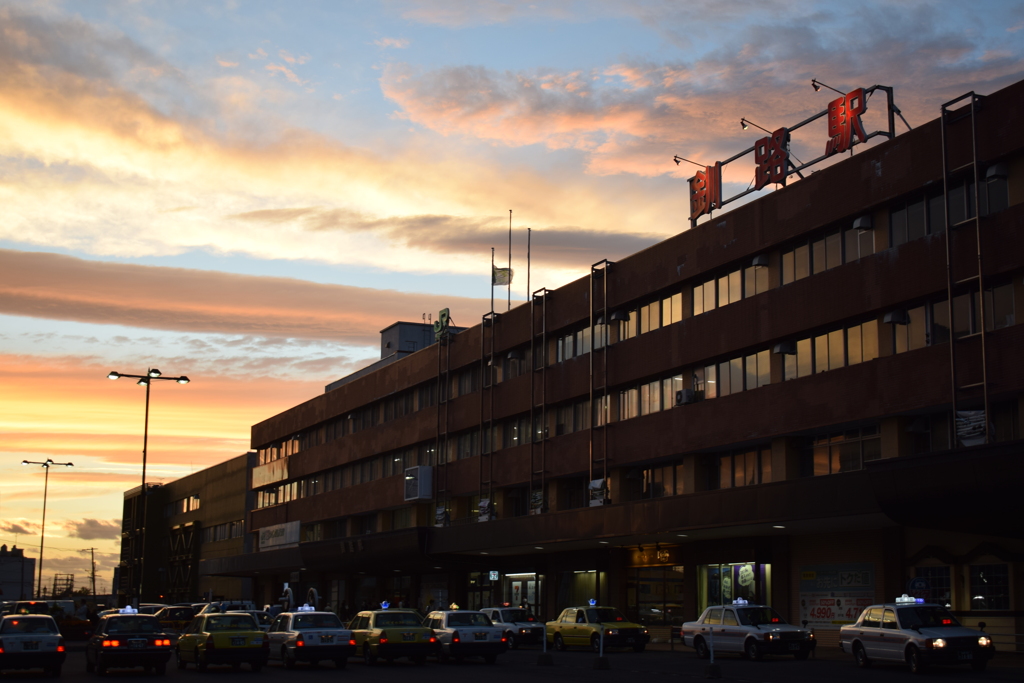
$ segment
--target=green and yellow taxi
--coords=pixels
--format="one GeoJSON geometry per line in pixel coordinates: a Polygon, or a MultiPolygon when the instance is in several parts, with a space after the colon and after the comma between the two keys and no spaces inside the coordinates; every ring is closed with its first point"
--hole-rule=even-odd
{"type": "Polygon", "coordinates": [[[199,671],[205,671],[209,664],[229,664],[237,669],[246,662],[254,672],[258,671],[266,664],[269,653],[269,641],[252,616],[244,613],[226,614],[197,614],[180,636],[175,649],[178,668],[184,670],[189,663],[195,664],[199,671]]]}
{"type": "Polygon", "coordinates": [[[649,631],[641,625],[630,622],[614,607],[598,606],[592,601],[591,605],[565,608],[557,619],[546,624],[548,644],[563,652],[569,646],[587,647],[596,652],[601,648],[601,639],[603,634],[603,647],[630,647],[637,652],[643,652],[650,639],[649,631]]]}
{"type": "Polygon", "coordinates": [[[433,630],[422,625],[422,618],[416,611],[405,609],[389,609],[388,602],[383,602],[381,610],[361,611],[353,618],[348,627],[356,644],[356,653],[362,655],[367,664],[372,665],[381,659],[390,662],[399,657],[407,657],[420,666],[424,664],[427,657],[437,654],[438,650],[437,640],[433,630]]]}

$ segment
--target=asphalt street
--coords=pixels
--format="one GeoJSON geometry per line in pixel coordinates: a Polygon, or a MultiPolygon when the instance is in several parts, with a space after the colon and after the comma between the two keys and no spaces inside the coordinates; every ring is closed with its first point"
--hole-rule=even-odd
{"type": "MultiPolygon", "coordinates": [[[[432,659],[423,667],[404,660],[370,667],[353,657],[345,670],[338,671],[329,662],[314,668],[300,664],[295,671],[286,671],[280,664],[272,663],[257,674],[245,667],[239,672],[227,667],[212,667],[203,674],[191,667],[184,671],[177,670],[172,656],[164,681],[213,681],[219,683],[251,683],[256,680],[307,680],[311,683],[336,683],[341,679],[378,683],[473,682],[487,679],[488,683],[582,680],[637,683],[641,679],[675,681],[704,680],[707,661],[698,659],[691,650],[676,647],[675,652],[657,649],[638,654],[630,651],[615,651],[608,654],[609,670],[594,670],[596,655],[585,651],[552,652],[553,666],[538,666],[539,649],[522,649],[501,654],[497,665],[489,666],[478,660],[442,665],[432,659]]],[[[858,669],[851,658],[838,652],[819,653],[816,658],[803,661],[780,657],[751,662],[732,656],[718,657],[722,680],[742,683],[795,682],[864,683],[926,681],[1011,681],[1018,683],[1024,679],[1024,657],[1017,655],[999,655],[984,673],[975,673],[966,667],[936,668],[919,677],[914,677],[903,667],[877,665],[866,671],[858,669]]],[[[85,672],[85,654],[76,648],[69,654],[63,670],[62,680],[82,681],[99,678],[85,672]]],[[[112,680],[159,679],[155,676],[146,676],[139,670],[113,670],[103,677],[112,680]]],[[[2,673],[5,680],[44,680],[42,672],[11,671],[2,673]]]]}

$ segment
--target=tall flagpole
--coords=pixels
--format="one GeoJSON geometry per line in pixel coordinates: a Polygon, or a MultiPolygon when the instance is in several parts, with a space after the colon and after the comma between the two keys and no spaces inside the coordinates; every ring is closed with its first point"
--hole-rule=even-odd
{"type": "Polygon", "coordinates": [[[491,304],[490,308],[492,317],[493,319],[494,307],[494,290],[495,280],[494,257],[495,250],[492,246],[492,266],[491,275],[492,279],[491,294],[491,304]]]}
{"type": "Polygon", "coordinates": [[[511,267],[512,249],[512,211],[510,208],[509,213],[509,237],[508,260],[508,281],[507,285],[508,301],[508,311],[511,307],[511,289],[512,271],[511,267]]]}

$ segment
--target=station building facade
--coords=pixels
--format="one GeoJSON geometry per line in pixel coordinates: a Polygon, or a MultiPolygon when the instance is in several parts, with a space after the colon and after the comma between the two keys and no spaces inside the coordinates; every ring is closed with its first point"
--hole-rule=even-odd
{"type": "Polygon", "coordinates": [[[1024,471],[1020,427],[1024,400],[1024,211],[1024,83],[1019,83],[851,156],[629,257],[595,264],[588,275],[561,288],[534,292],[530,301],[354,378],[252,427],[251,552],[201,560],[200,574],[250,578],[257,603],[276,602],[286,581],[299,592],[314,587],[330,607],[346,614],[386,600],[424,610],[454,602],[471,609],[504,602],[528,605],[542,619],[594,597],[658,629],[696,617],[704,606],[741,597],[771,605],[792,621],[808,621],[827,645],[862,606],[909,592],[948,604],[969,625],[985,620],[994,632],[1024,633],[1024,541],[1019,526],[1019,487],[1024,471]]]}

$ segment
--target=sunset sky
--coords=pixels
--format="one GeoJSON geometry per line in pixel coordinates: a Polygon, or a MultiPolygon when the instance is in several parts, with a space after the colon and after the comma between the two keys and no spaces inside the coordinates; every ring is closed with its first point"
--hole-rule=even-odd
{"type": "MultiPolygon", "coordinates": [[[[73,572],[80,586],[88,573],[88,547],[98,548],[102,584],[108,587],[117,556],[122,494],[140,479],[144,390],[128,380],[108,381],[108,370],[141,375],[149,367],[192,378],[191,384],[156,383],[152,396],[148,476],[164,482],[247,451],[250,426],[323,391],[324,385],[379,357],[379,329],[450,306],[456,324],[473,325],[488,308],[490,248],[506,259],[509,208],[514,211],[513,298],[525,299],[526,228],[533,228],[532,288],[555,287],[582,276],[593,261],[624,257],[688,227],[687,180],[694,168],[672,164],[673,154],[709,163],[751,146],[761,132],[739,128],[741,116],[773,130],[825,109],[831,93],[810,88],[812,77],[844,90],[878,83],[895,87],[896,100],[912,127],[937,117],[939,104],[970,90],[988,94],[1024,77],[1024,3],[1009,0],[856,2],[766,0],[722,2],[407,0],[306,2],[0,1],[0,424],[5,446],[0,465],[0,541],[38,551],[44,473],[21,460],[74,461],[75,467],[51,472],[44,573],[73,572]]],[[[740,167],[726,174],[726,194],[744,189],[750,179],[740,167]]],[[[794,152],[818,156],[824,137],[794,140],[794,152]]]]}

